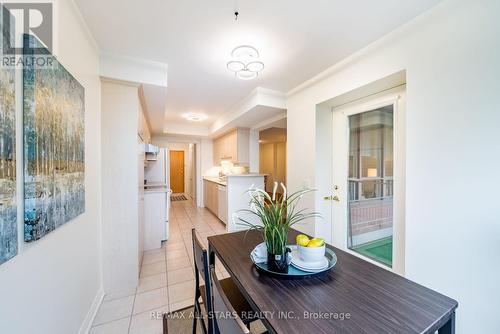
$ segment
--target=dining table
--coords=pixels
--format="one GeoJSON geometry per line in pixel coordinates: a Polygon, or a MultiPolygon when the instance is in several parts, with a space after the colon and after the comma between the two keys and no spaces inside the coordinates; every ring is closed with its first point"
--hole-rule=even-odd
{"type": "MultiPolygon", "coordinates": [[[[213,264],[217,260],[226,270],[251,307],[254,316],[259,317],[269,333],[329,333],[377,334],[382,333],[429,333],[450,334],[455,333],[455,312],[459,304],[453,299],[343,250],[327,245],[337,255],[337,263],[332,269],[317,276],[306,278],[293,278],[273,277],[258,270],[250,258],[250,254],[254,247],[263,241],[261,231],[250,230],[212,236],[208,237],[209,257],[213,264]]],[[[298,230],[290,229],[289,234],[289,243],[294,245],[298,230]]]]}

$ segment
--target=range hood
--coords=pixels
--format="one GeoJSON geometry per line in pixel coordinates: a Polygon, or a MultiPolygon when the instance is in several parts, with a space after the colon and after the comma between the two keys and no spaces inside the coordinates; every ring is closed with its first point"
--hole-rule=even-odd
{"type": "Polygon", "coordinates": [[[158,147],[151,144],[144,144],[144,152],[148,154],[157,154],[159,153],[159,149],[158,147]]]}
{"type": "Polygon", "coordinates": [[[144,144],[145,160],[148,161],[155,161],[157,160],[157,156],[159,152],[159,148],[156,146],[149,144],[144,144]]]}

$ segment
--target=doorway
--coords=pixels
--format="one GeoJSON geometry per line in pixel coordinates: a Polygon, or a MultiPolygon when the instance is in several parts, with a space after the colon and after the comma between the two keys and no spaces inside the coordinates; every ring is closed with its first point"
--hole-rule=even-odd
{"type": "Polygon", "coordinates": [[[333,233],[342,236],[346,250],[379,265],[387,267],[400,274],[404,274],[404,101],[405,97],[404,89],[399,89],[372,97],[372,98],[333,109],[333,193],[332,200],[333,233]]]}
{"type": "Polygon", "coordinates": [[[200,173],[199,156],[199,143],[190,141],[170,141],[166,144],[168,153],[167,154],[168,161],[167,166],[167,177],[170,187],[174,193],[183,194],[186,200],[193,200],[197,203],[199,198],[197,192],[201,181],[199,178],[200,173]]]}
{"type": "Polygon", "coordinates": [[[185,159],[184,155],[184,151],[170,150],[169,153],[170,168],[169,172],[170,178],[170,187],[173,193],[185,193],[184,173],[185,173],[184,169],[185,159]]]}
{"type": "MultiPolygon", "coordinates": [[[[287,147],[286,143],[287,139],[287,128],[272,127],[259,132],[259,172],[266,175],[265,178],[265,188],[266,192],[271,193],[273,192],[274,182],[286,184],[286,165],[287,147]]],[[[282,194],[282,187],[278,187],[277,193],[282,194]]]]}

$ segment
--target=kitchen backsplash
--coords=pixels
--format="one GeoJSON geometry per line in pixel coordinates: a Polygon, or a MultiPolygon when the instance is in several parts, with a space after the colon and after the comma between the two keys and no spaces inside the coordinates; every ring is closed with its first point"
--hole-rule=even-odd
{"type": "Polygon", "coordinates": [[[240,174],[248,174],[249,172],[249,167],[247,166],[236,166],[232,163],[227,161],[223,161],[220,166],[215,166],[209,169],[205,174],[205,176],[218,176],[222,174],[223,175],[240,174]]]}

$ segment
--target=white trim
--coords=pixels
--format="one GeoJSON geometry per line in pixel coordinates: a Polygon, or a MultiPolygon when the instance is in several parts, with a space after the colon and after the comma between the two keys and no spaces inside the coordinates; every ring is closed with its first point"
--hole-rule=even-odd
{"type": "Polygon", "coordinates": [[[394,269],[382,263],[365,256],[362,254],[352,250],[353,249],[345,248],[344,251],[352,255],[362,259],[366,261],[379,267],[395,273],[394,269]]]}
{"type": "Polygon", "coordinates": [[[284,112],[278,115],[265,120],[251,127],[250,130],[261,131],[267,129],[270,124],[274,123],[283,119],[286,119],[287,115],[286,111],[284,111],[284,112]]]}
{"type": "MultiPolygon", "coordinates": [[[[336,134],[335,114],[341,113],[346,120],[348,116],[372,110],[389,105],[393,105],[394,125],[394,130],[393,134],[394,140],[394,184],[393,231],[393,259],[392,268],[366,257],[351,250],[347,246],[348,232],[347,205],[342,203],[342,218],[339,213],[332,204],[332,238],[337,246],[351,254],[355,255],[374,264],[403,276],[405,272],[405,230],[404,226],[405,222],[405,148],[405,111],[404,100],[406,85],[403,85],[366,98],[348,103],[337,108],[332,106],[333,122],[332,128],[334,144],[332,146],[333,151],[332,156],[335,161],[335,140],[340,133],[336,134]],[[335,228],[335,221],[342,220],[343,224],[335,228]],[[342,239],[335,238],[337,235],[341,235],[342,239]]],[[[347,184],[344,179],[339,180],[335,177],[336,173],[335,164],[332,168],[333,182],[339,182],[340,190],[338,194],[342,201],[347,196],[347,184]]],[[[342,131],[347,138],[340,139],[344,142],[348,143],[348,131],[342,131]]],[[[336,166],[345,170],[345,175],[347,175],[348,166],[336,166]]],[[[347,156],[347,152],[343,151],[337,154],[343,154],[347,156]]]]}
{"type": "Polygon", "coordinates": [[[393,169],[393,179],[394,181],[393,190],[393,249],[392,266],[396,273],[405,276],[405,242],[406,238],[405,231],[406,217],[405,213],[406,203],[406,130],[406,86],[401,88],[401,93],[393,105],[394,106],[393,153],[394,164],[393,169]]]}
{"type": "Polygon", "coordinates": [[[124,61],[129,64],[135,66],[143,66],[152,68],[159,71],[168,71],[168,64],[166,63],[151,60],[142,58],[138,58],[110,52],[100,52],[100,57],[116,61],[124,61]]]}
{"type": "Polygon", "coordinates": [[[340,111],[346,115],[350,115],[368,111],[392,104],[400,100],[402,95],[406,89],[406,84],[402,84],[397,86],[369,96],[365,98],[360,99],[344,104],[340,106],[333,106],[331,111],[336,112],[340,111]]]}
{"type": "Polygon", "coordinates": [[[85,334],[89,333],[96,315],[103,300],[105,295],[102,286],[98,291],[88,312],[78,332],[78,334],[85,334]]]}
{"type": "Polygon", "coordinates": [[[85,31],[92,45],[97,53],[101,52],[100,51],[99,47],[84,18],[78,6],[74,0],[70,0],[69,2],[71,3],[74,9],[75,10],[81,24],[82,24],[85,31]]]}
{"type": "Polygon", "coordinates": [[[141,86],[141,84],[137,82],[134,82],[125,80],[117,79],[109,77],[103,76],[99,76],[101,82],[118,84],[133,87],[137,87],[137,88],[141,86]]]}
{"type": "Polygon", "coordinates": [[[369,232],[353,236],[352,238],[353,240],[353,244],[358,245],[364,244],[372,241],[392,236],[393,232],[393,228],[392,227],[390,228],[386,228],[379,230],[369,232]]]}
{"type": "Polygon", "coordinates": [[[362,104],[361,106],[349,107],[345,108],[348,110],[343,111],[342,112],[343,108],[334,108],[334,112],[336,112],[341,111],[343,115],[349,116],[377,109],[383,107],[387,106],[392,105],[396,108],[397,106],[397,102],[401,97],[402,96],[398,95],[396,97],[392,97],[387,99],[382,99],[379,101],[371,103],[367,103],[366,105],[362,104]]]}
{"type": "Polygon", "coordinates": [[[99,52],[99,58],[100,66],[99,70],[100,76],[125,81],[134,82],[153,85],[163,87],[167,87],[168,79],[168,65],[164,63],[124,56],[106,52],[99,52]]]}

